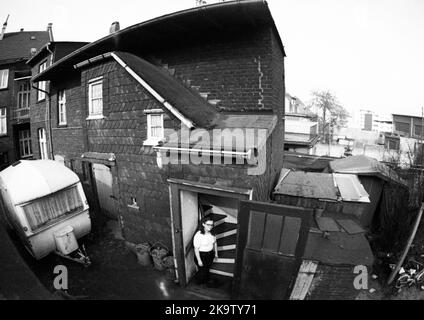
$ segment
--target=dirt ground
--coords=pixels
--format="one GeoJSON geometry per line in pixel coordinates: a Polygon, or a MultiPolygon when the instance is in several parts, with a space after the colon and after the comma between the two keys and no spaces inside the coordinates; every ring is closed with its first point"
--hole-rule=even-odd
{"type": "Polygon", "coordinates": [[[68,272],[68,289],[65,295],[59,294],[68,299],[86,299],[95,300],[99,299],[116,300],[124,299],[137,300],[150,300],[171,299],[180,300],[203,299],[184,290],[174,282],[174,276],[166,270],[162,271],[156,270],[154,266],[146,267],[139,264],[136,256],[117,232],[116,223],[109,223],[105,222],[79,243],[84,243],[88,254],[92,262],[87,268],[80,264],[52,254],[36,262],[26,251],[20,250],[29,266],[48,290],[57,293],[53,285],[56,276],[53,272],[56,265],[66,265],[68,272]]]}
{"type": "MultiPolygon", "coordinates": [[[[420,284],[414,284],[410,287],[404,287],[400,289],[395,289],[395,283],[398,277],[397,275],[391,285],[387,285],[386,283],[392,269],[388,265],[397,263],[400,257],[399,256],[383,257],[378,257],[372,274],[376,275],[378,279],[373,279],[370,276],[369,283],[369,290],[365,290],[358,295],[357,300],[424,300],[424,292],[421,288],[424,283],[420,284]]],[[[418,229],[416,235],[403,265],[404,267],[406,265],[406,261],[411,257],[424,264],[424,221],[422,220],[418,229]]]]}

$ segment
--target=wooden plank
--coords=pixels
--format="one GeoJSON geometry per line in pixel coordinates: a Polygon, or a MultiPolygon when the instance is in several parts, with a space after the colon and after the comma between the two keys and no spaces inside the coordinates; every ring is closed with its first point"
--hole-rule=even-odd
{"type": "Polygon", "coordinates": [[[281,230],[283,225],[283,217],[274,215],[266,215],[266,222],[265,226],[263,243],[262,248],[265,250],[269,250],[273,252],[278,252],[279,248],[281,234],[281,230]]]}
{"type": "Polygon", "coordinates": [[[304,300],[308,292],[311,285],[317,269],[318,263],[308,260],[304,260],[301,265],[298,274],[295,284],[290,296],[290,300],[304,300]]]}
{"type": "Polygon", "coordinates": [[[318,225],[318,228],[322,231],[335,232],[339,232],[340,230],[340,229],[334,219],[329,217],[316,217],[316,219],[315,219],[318,225]]]}
{"type": "Polygon", "coordinates": [[[338,218],[337,222],[347,233],[352,234],[364,233],[365,231],[362,227],[352,220],[348,219],[339,220],[338,218]]]}
{"type": "Polygon", "coordinates": [[[248,236],[247,245],[249,248],[261,250],[262,248],[263,239],[265,228],[266,219],[266,215],[265,213],[256,211],[251,211],[250,214],[249,225],[251,229],[249,232],[248,236]]]}
{"type": "Polygon", "coordinates": [[[284,225],[281,237],[279,252],[282,254],[294,256],[297,244],[299,237],[299,233],[301,226],[301,218],[285,217],[284,221],[284,225]]]}

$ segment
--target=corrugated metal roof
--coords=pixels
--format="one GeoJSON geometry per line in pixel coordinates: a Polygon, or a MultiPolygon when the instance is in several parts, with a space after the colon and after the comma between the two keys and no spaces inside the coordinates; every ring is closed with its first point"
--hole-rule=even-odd
{"type": "Polygon", "coordinates": [[[320,173],[313,172],[293,171],[288,172],[287,169],[282,169],[280,176],[280,180],[273,193],[277,194],[333,201],[343,200],[341,201],[360,202],[370,202],[368,193],[365,190],[356,175],[346,174],[342,175],[338,174],[320,173]]]}
{"type": "Polygon", "coordinates": [[[383,164],[377,160],[373,158],[362,155],[352,156],[332,161],[329,163],[330,171],[338,173],[342,173],[362,175],[369,175],[376,176],[384,180],[394,182],[407,187],[406,182],[401,179],[396,172],[389,167],[383,164]]]}

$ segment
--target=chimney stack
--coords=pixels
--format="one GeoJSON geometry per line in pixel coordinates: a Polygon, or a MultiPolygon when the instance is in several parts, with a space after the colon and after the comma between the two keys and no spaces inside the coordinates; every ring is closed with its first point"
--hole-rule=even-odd
{"type": "Polygon", "coordinates": [[[116,21],[112,23],[109,31],[109,34],[112,34],[120,30],[120,26],[118,21],[116,21]]]}
{"type": "Polygon", "coordinates": [[[9,15],[8,15],[6,20],[4,24],[3,25],[2,30],[0,36],[0,40],[2,40],[4,36],[7,26],[7,22],[9,17],[9,15]]]}
{"type": "Polygon", "coordinates": [[[53,23],[48,23],[47,30],[47,31],[49,35],[49,41],[51,42],[55,41],[53,39],[52,24],[53,23]]]}

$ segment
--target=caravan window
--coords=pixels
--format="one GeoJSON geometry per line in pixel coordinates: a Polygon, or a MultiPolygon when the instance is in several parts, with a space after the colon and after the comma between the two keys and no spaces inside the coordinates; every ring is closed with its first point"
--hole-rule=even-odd
{"type": "Polygon", "coordinates": [[[74,187],[59,191],[46,197],[35,200],[35,201],[23,206],[24,211],[31,229],[35,230],[55,219],[61,216],[75,212],[83,208],[83,203],[76,185],[74,187]]]}

